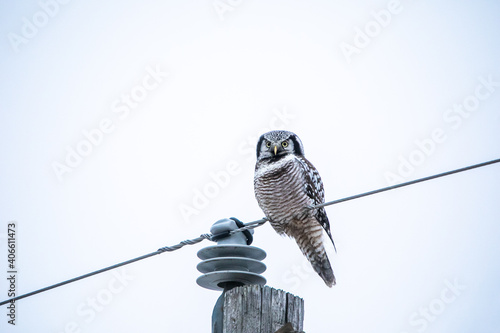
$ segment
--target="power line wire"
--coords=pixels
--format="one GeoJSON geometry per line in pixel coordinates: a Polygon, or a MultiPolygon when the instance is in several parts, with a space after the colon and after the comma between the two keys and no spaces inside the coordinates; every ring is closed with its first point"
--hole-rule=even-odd
{"type": "Polygon", "coordinates": [[[340,199],[316,205],[310,208],[318,208],[336,204],[347,201],[379,193],[403,187],[426,181],[438,178],[465,171],[471,170],[477,168],[482,167],[500,162],[500,159],[497,159],[477,164],[453,170],[430,176],[425,177],[399,184],[394,185],[379,189],[363,193],[340,199]]]}
{"type": "MultiPolygon", "coordinates": [[[[46,287],[22,295],[0,302],[0,306],[12,302],[46,291],[99,274],[103,272],[107,271],[166,252],[171,252],[179,249],[186,245],[194,245],[206,239],[211,240],[216,235],[208,234],[202,234],[199,237],[182,241],[176,245],[163,247],[154,252],[132,259],[104,268],[46,287]]],[[[500,162],[500,159],[497,159],[461,168],[422,178],[390,186],[340,199],[327,202],[309,207],[309,209],[324,207],[352,200],[371,195],[407,186],[426,181],[477,168],[482,167],[500,162]]],[[[263,217],[262,219],[250,222],[241,227],[230,232],[230,234],[256,228],[266,223],[268,219],[263,217]]]]}

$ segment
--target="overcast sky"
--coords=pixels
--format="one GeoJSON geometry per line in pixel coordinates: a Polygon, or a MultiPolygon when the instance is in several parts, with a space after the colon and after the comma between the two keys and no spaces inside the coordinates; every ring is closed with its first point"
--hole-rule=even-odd
{"type": "MultiPolygon", "coordinates": [[[[328,201],[500,157],[500,4],[492,1],[273,1],[237,0],[177,1],[0,1],[1,94],[0,98],[0,276],[8,276],[7,224],[16,224],[16,293],[24,293],[156,250],[208,232],[213,222],[232,215],[247,223],[263,216],[252,193],[256,138],[269,129],[286,129],[297,133],[304,143],[306,157],[318,168],[323,180],[328,201]]],[[[436,332],[497,332],[500,325],[500,208],[500,164],[479,169],[326,208],[338,252],[328,249],[338,284],[330,290],[311,269],[293,240],[278,236],[268,224],[256,230],[254,244],[267,252],[265,276],[269,285],[305,298],[305,332],[374,332],[397,333],[436,332]]],[[[0,332],[210,332],[211,311],[220,293],[197,286],[197,250],[213,244],[206,241],[16,302],[16,326],[9,325],[5,305],[0,311],[0,332]]],[[[0,278],[0,300],[8,299],[9,282],[0,278]]]]}

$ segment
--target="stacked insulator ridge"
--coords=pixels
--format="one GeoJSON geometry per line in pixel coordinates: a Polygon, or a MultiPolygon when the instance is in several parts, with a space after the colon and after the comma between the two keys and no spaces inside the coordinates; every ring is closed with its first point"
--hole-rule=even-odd
{"type": "Polygon", "coordinates": [[[202,261],[197,265],[197,269],[204,274],[197,279],[197,283],[202,287],[213,290],[223,290],[237,286],[256,284],[261,285],[266,285],[266,279],[261,275],[266,269],[265,264],[261,262],[266,256],[265,251],[259,248],[250,245],[253,239],[253,230],[247,230],[240,232],[231,233],[231,231],[236,230],[244,225],[235,218],[218,220],[211,228],[210,231],[217,242],[217,245],[206,247],[198,251],[197,255],[202,261]]]}

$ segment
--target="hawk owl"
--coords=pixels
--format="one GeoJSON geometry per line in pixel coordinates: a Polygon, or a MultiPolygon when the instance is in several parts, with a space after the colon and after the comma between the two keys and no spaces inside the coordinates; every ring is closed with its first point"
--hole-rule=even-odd
{"type": "Polygon", "coordinates": [[[323,228],[333,243],[329,221],[324,208],[311,208],[313,206],[324,202],[324,190],[322,181],[317,170],[305,157],[302,143],[298,136],[292,132],[278,130],[263,134],[259,139],[257,145],[257,161],[255,169],[254,182],[255,195],[259,205],[265,214],[274,230],[281,235],[286,235],[294,239],[302,252],[329,288],[337,283],[324,247],[323,238],[323,228]]]}

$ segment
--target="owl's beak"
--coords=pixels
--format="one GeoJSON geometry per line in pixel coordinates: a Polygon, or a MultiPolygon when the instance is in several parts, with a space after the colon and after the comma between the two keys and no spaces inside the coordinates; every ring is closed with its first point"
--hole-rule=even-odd
{"type": "Polygon", "coordinates": [[[276,144],[274,147],[274,153],[276,156],[278,148],[278,147],[276,144]]]}

